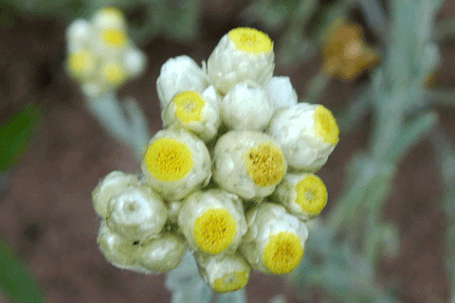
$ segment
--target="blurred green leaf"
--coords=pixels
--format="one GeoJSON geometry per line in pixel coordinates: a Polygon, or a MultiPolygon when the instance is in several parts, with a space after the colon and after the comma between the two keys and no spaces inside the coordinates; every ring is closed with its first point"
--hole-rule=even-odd
{"type": "Polygon", "coordinates": [[[4,243],[0,241],[0,287],[3,292],[9,296],[16,302],[26,302],[28,303],[43,302],[39,290],[27,268],[14,258],[8,246],[4,243]]]}
{"type": "Polygon", "coordinates": [[[220,294],[216,303],[243,303],[247,302],[246,299],[246,295],[244,287],[243,289],[237,290],[237,291],[220,294]]]}
{"type": "Polygon", "coordinates": [[[32,103],[25,107],[25,109],[19,114],[5,123],[0,128],[0,172],[15,162],[18,158],[25,147],[28,140],[29,139],[34,127],[37,123],[40,116],[40,112],[36,104],[32,103]]]}

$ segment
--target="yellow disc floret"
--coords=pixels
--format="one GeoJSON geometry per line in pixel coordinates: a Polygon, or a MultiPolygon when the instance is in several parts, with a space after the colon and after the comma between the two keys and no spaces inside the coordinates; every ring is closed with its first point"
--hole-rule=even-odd
{"type": "Polygon", "coordinates": [[[70,54],[67,62],[69,71],[73,76],[78,77],[82,76],[94,63],[94,58],[93,54],[88,51],[84,50],[82,50],[70,54]]]}
{"type": "Polygon", "coordinates": [[[110,47],[120,47],[124,45],[127,39],[127,37],[124,31],[123,30],[111,29],[106,29],[101,32],[101,39],[104,44],[110,47]]]}
{"type": "Polygon", "coordinates": [[[270,236],[267,244],[263,252],[263,257],[264,263],[268,270],[275,274],[286,274],[292,271],[299,263],[302,257],[304,249],[299,237],[293,233],[284,231],[270,236]]]}
{"type": "Polygon", "coordinates": [[[119,85],[125,81],[126,77],[126,75],[123,68],[120,64],[112,62],[105,64],[102,70],[103,77],[107,82],[115,85],[119,85]]]}
{"type": "Polygon", "coordinates": [[[308,175],[302,180],[298,182],[295,186],[295,191],[297,192],[296,203],[300,205],[303,211],[312,214],[319,214],[320,212],[326,204],[327,200],[327,191],[325,185],[319,177],[312,175],[308,175]]]}
{"type": "Polygon", "coordinates": [[[169,138],[159,138],[150,145],[146,151],[144,159],[147,169],[153,177],[161,181],[176,181],[181,179],[192,169],[193,165],[192,153],[186,145],[177,140],[169,138]]]}
{"type": "Polygon", "coordinates": [[[279,183],[283,177],[285,172],[286,166],[283,154],[272,142],[266,142],[256,145],[244,154],[244,163],[248,174],[255,184],[261,186],[270,186],[279,183]]]}
{"type": "Polygon", "coordinates": [[[339,129],[335,119],[332,114],[328,109],[321,105],[316,107],[313,116],[314,126],[313,127],[318,137],[322,138],[324,142],[330,143],[334,145],[338,143],[339,139],[339,129]]]}
{"type": "Polygon", "coordinates": [[[194,121],[201,121],[201,112],[205,104],[205,103],[199,95],[199,94],[193,91],[186,91],[178,94],[173,100],[175,104],[176,108],[175,112],[177,117],[181,122],[186,123],[194,121]]]}
{"type": "Polygon", "coordinates": [[[197,217],[194,223],[194,228],[193,232],[196,243],[206,253],[216,254],[225,250],[233,240],[236,234],[236,224],[234,219],[228,211],[224,209],[215,209],[211,208],[202,213],[199,217],[197,217]]]}
{"type": "Polygon", "coordinates": [[[231,30],[228,34],[228,38],[235,43],[236,47],[241,50],[247,53],[254,54],[265,53],[269,53],[273,47],[273,43],[271,39],[264,33],[258,30],[251,28],[238,28],[231,30]]]}
{"type": "Polygon", "coordinates": [[[234,271],[228,274],[223,275],[222,277],[214,280],[213,285],[213,290],[219,293],[225,292],[229,292],[237,290],[243,288],[247,283],[249,279],[249,272],[246,270],[242,271],[234,271]]]}

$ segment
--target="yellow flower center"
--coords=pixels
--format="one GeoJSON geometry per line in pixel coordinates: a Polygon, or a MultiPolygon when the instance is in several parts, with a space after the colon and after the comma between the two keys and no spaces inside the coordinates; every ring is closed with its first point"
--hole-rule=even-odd
{"type": "Polygon", "coordinates": [[[220,293],[225,292],[229,292],[237,290],[243,288],[247,283],[249,279],[249,273],[246,269],[245,271],[234,271],[230,273],[223,275],[221,278],[215,279],[212,286],[215,291],[220,293]]]}
{"type": "Polygon", "coordinates": [[[268,186],[276,184],[280,182],[284,175],[286,167],[285,161],[282,153],[274,144],[270,142],[262,143],[255,146],[249,150],[244,155],[244,162],[248,174],[255,184],[261,186],[268,186]]]}
{"type": "Polygon", "coordinates": [[[110,62],[110,63],[105,64],[102,70],[102,74],[104,78],[107,82],[115,85],[119,85],[125,81],[126,77],[126,75],[121,65],[117,63],[110,62]]]}
{"type": "Polygon", "coordinates": [[[299,237],[293,233],[289,232],[280,232],[277,234],[271,235],[267,244],[263,252],[263,258],[265,266],[272,272],[276,274],[286,274],[292,271],[299,263],[303,255],[304,249],[299,237]]]}
{"type": "Polygon", "coordinates": [[[76,77],[82,76],[83,73],[86,72],[93,66],[94,62],[94,56],[89,51],[83,50],[82,51],[78,51],[69,55],[67,65],[68,63],[68,69],[71,74],[76,77]]]}
{"type": "Polygon", "coordinates": [[[124,45],[126,41],[127,37],[124,31],[123,30],[111,29],[106,29],[101,32],[101,39],[104,44],[110,47],[120,47],[124,45]]]}
{"type": "Polygon", "coordinates": [[[238,28],[231,30],[228,34],[228,38],[235,43],[236,47],[241,50],[251,54],[268,53],[272,50],[273,46],[272,40],[264,33],[255,29],[251,28],[238,28]]]}
{"type": "Polygon", "coordinates": [[[339,139],[339,129],[335,119],[332,114],[328,109],[321,105],[318,105],[315,110],[312,117],[314,121],[313,127],[315,131],[317,136],[323,139],[323,141],[334,145],[338,143],[339,139]]]}
{"type": "Polygon", "coordinates": [[[323,208],[326,204],[327,200],[327,192],[326,188],[324,184],[320,178],[314,175],[309,175],[300,181],[295,185],[295,190],[297,193],[296,203],[300,205],[303,211],[312,214],[318,214],[323,208]]]}
{"type": "Polygon", "coordinates": [[[176,181],[181,179],[191,170],[193,166],[192,153],[186,145],[177,140],[169,138],[159,138],[152,143],[148,148],[145,154],[144,159],[147,169],[153,177],[161,181],[176,181]]]}
{"type": "Polygon", "coordinates": [[[175,111],[177,117],[181,122],[186,123],[194,121],[201,121],[201,113],[203,106],[204,108],[205,103],[200,96],[196,92],[192,91],[186,91],[178,94],[173,100],[176,107],[175,111]]]}
{"type": "Polygon", "coordinates": [[[204,252],[214,254],[222,252],[230,245],[234,238],[236,233],[236,224],[234,219],[228,211],[224,209],[214,209],[212,208],[207,210],[195,220],[193,233],[197,244],[204,252]]]}

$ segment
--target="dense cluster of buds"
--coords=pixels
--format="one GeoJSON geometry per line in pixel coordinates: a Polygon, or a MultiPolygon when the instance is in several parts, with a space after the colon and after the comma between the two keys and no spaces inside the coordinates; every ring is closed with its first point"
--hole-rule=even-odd
{"type": "Polygon", "coordinates": [[[66,64],[69,74],[79,82],[85,94],[92,97],[96,97],[113,90],[122,84],[127,80],[138,75],[145,69],[146,59],[142,52],[136,48],[128,38],[126,31],[126,23],[123,15],[120,10],[112,7],[108,7],[97,11],[90,22],[83,19],[77,19],[67,28],[67,38],[68,56],[66,64]]]}
{"type": "Polygon", "coordinates": [[[202,277],[212,289],[218,292],[234,291],[247,285],[251,268],[267,274],[285,274],[291,272],[301,261],[308,233],[305,222],[319,214],[328,201],[325,184],[314,173],[324,164],[338,142],[338,126],[330,111],[321,105],[298,103],[296,93],[287,77],[273,77],[274,63],[273,43],[266,34],[252,28],[235,28],[223,37],[202,68],[187,56],[172,58],[163,65],[157,83],[164,129],[156,133],[143,148],[140,177],[115,171],[107,175],[93,191],[93,202],[95,210],[102,219],[98,240],[102,252],[109,261],[116,266],[141,272],[166,272],[178,265],[187,247],[192,251],[202,277]]]}

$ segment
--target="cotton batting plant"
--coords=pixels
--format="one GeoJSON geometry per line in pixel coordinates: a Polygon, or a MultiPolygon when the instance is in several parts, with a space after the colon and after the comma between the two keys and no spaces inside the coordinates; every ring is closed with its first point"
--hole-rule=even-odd
{"type": "Polygon", "coordinates": [[[306,221],[317,216],[326,205],[327,193],[325,185],[315,172],[324,165],[338,141],[338,126],[330,111],[321,105],[298,103],[296,93],[287,77],[273,77],[274,63],[273,41],[265,34],[253,28],[235,28],[222,38],[202,68],[188,56],[173,57],[163,65],[157,83],[164,129],[156,133],[143,148],[141,159],[142,174],[138,176],[115,171],[103,178],[92,193],[94,209],[102,219],[98,237],[99,246],[106,259],[117,267],[147,273],[167,272],[179,265],[187,249],[192,253],[204,281],[216,292],[230,292],[243,288],[248,282],[251,269],[273,275],[287,274],[294,270],[302,259],[308,234],[306,221]]]}

